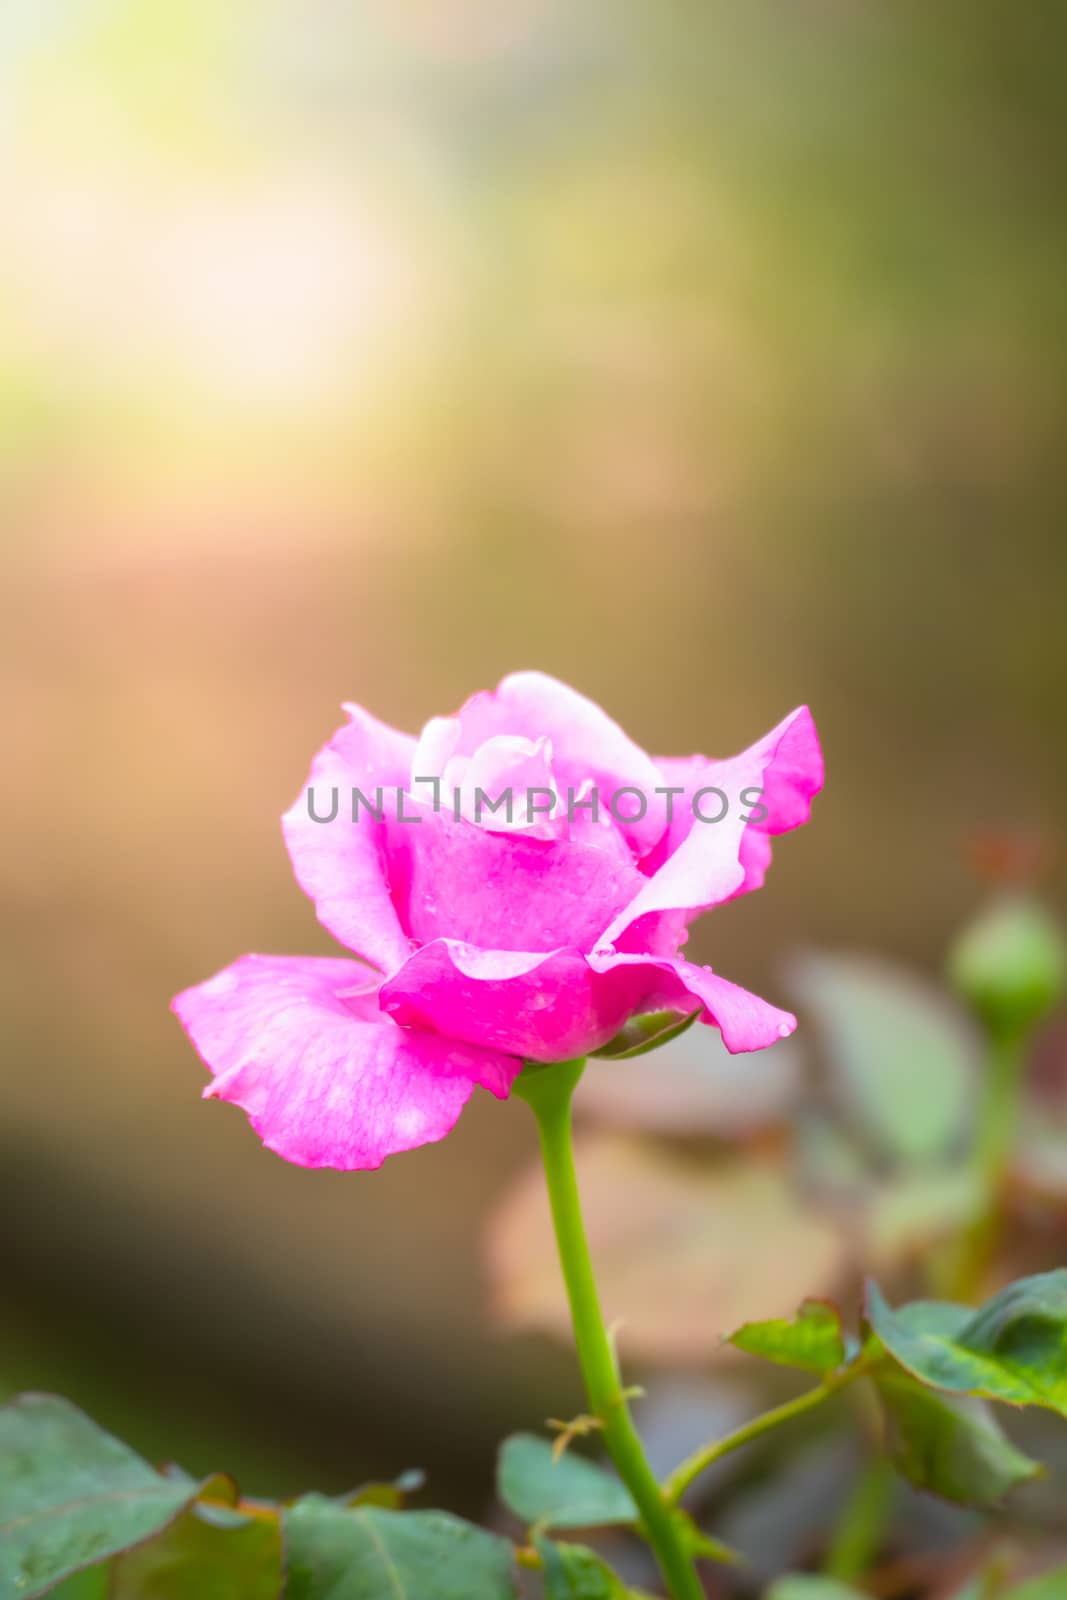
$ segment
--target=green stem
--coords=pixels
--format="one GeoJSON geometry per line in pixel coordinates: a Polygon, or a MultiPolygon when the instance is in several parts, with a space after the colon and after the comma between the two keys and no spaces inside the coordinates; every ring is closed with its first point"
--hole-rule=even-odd
{"type": "Polygon", "coordinates": [[[823,1403],[856,1378],[867,1373],[870,1367],[858,1360],[855,1365],[828,1379],[820,1386],[757,1417],[728,1435],[708,1443],[696,1450],[673,1471],[663,1485],[663,1493],[669,1504],[676,1504],[689,1486],[700,1474],[724,1456],[823,1403]]]}
{"type": "Polygon", "coordinates": [[[950,1297],[967,1302],[977,1297],[997,1243],[1001,1197],[1015,1139],[1026,1058],[1027,1032],[1015,1029],[993,1032],[971,1161],[982,1195],[981,1211],[960,1240],[951,1274],[950,1297]]]}
{"type": "Polygon", "coordinates": [[[1014,1144],[1019,1111],[1020,1093],[1026,1058],[1026,1034],[1014,1029],[992,1036],[984,1096],[980,1112],[974,1160],[988,1192],[995,1194],[1003,1182],[1014,1144]]]}
{"type": "Polygon", "coordinates": [[[866,1463],[848,1499],[832,1540],[822,1568],[824,1575],[848,1583],[860,1578],[871,1566],[883,1541],[888,1518],[893,1506],[896,1482],[894,1467],[884,1457],[874,1457],[866,1463]]]}
{"type": "Polygon", "coordinates": [[[557,1244],[571,1312],[577,1351],[591,1411],[601,1422],[606,1447],[641,1516],[643,1530],[656,1557],[673,1600],[704,1600],[704,1592],[678,1524],[651,1470],[630,1413],[601,1309],[581,1212],[572,1145],[571,1098],[585,1065],[584,1059],[525,1069],[513,1091],[528,1102],[536,1116],[557,1244]]]}

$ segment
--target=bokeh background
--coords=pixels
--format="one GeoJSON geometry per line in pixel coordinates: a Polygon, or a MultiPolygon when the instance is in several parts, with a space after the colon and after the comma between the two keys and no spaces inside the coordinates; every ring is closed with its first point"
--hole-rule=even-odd
{"type": "MultiPolygon", "coordinates": [[[[477,1096],[450,1140],[360,1177],[298,1171],[263,1151],[238,1112],[200,1102],[202,1070],[167,1010],[170,995],[246,951],[330,951],[288,868],[277,824],[346,698],[409,730],[515,667],[537,666],[575,682],[654,750],[730,754],[807,700],[823,733],[830,777],[813,826],[780,845],[766,891],[722,910],[696,936],[699,957],[785,1003],[784,961],[799,948],[875,950],[930,973],[978,898],[964,843],[976,827],[1061,832],[1067,811],[1066,216],[1062,201],[1067,13],[1034,0],[1003,7],[874,0],[654,0],[6,0],[0,8],[0,524],[3,534],[3,1076],[0,1085],[0,1385],[63,1390],[150,1455],[236,1469],[252,1492],[336,1487],[416,1462],[430,1468],[437,1501],[468,1512],[484,1504],[496,1436],[579,1408],[570,1356],[546,1338],[499,1333],[488,1318],[482,1226],[533,1149],[527,1115],[477,1096]]],[[[1062,909],[1062,864],[1044,886],[1062,909]]]]}

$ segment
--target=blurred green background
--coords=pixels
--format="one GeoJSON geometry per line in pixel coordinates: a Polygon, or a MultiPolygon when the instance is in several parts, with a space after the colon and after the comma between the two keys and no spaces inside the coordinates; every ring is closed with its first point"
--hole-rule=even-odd
{"type": "MultiPolygon", "coordinates": [[[[1066,214],[1062,202],[1067,11],[1033,0],[1007,6],[830,0],[698,4],[531,0],[6,0],[0,10],[0,512],[6,573],[0,646],[6,775],[0,1191],[0,1385],[62,1389],[148,1454],[237,1470],[253,1493],[336,1487],[415,1462],[430,1468],[438,1503],[477,1510],[500,1432],[579,1407],[567,1352],[490,1328],[481,1247],[482,1223],[533,1146],[524,1111],[476,1098],[450,1140],[360,1177],[302,1171],[264,1152],[238,1113],[199,1101],[203,1071],[167,1010],[170,995],[246,951],[330,951],[291,875],[277,824],[347,698],[410,730],[514,668],[536,666],[575,682],[656,751],[732,753],[806,699],[825,739],[829,780],[813,826],[780,845],[766,891],[722,910],[694,938],[700,959],[784,1002],[783,960],[803,946],[880,951],[931,970],[977,899],[964,844],[976,827],[1060,832],[1067,805],[1066,214]]],[[[1045,889],[1063,905],[1062,863],[1045,889]]]]}

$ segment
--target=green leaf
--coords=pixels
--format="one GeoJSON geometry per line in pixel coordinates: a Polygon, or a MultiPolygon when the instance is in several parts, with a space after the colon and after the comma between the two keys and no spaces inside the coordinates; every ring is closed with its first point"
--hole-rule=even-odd
{"type": "Polygon", "coordinates": [[[70,1402],[51,1395],[26,1394],[0,1408],[0,1592],[27,1597],[43,1594],[62,1578],[101,1561],[161,1531],[195,1499],[201,1486],[180,1471],[157,1472],[126,1446],[98,1427],[70,1402]]]}
{"type": "Polygon", "coordinates": [[[509,1542],[446,1513],[431,1511],[398,1512],[369,1506],[344,1509],[325,1496],[307,1495],[282,1512],[287,1575],[284,1600],[412,1600],[512,1600],[516,1593],[512,1547],[509,1542]]]}
{"type": "Polygon", "coordinates": [[[597,1553],[585,1546],[573,1543],[558,1543],[539,1537],[533,1541],[543,1563],[545,1600],[627,1600],[630,1591],[618,1576],[597,1553]]]}
{"type": "Polygon", "coordinates": [[[109,1600],[110,1564],[106,1564],[84,1569],[61,1581],[59,1585],[49,1590],[50,1600],[109,1600]]]}
{"type": "Polygon", "coordinates": [[[830,1302],[806,1299],[793,1320],[778,1319],[746,1324],[729,1337],[727,1342],[748,1353],[782,1365],[822,1374],[833,1372],[845,1362],[846,1352],[839,1311],[830,1302]]]}
{"type": "Polygon", "coordinates": [[[777,1580],[766,1593],[765,1600],[867,1600],[862,1592],[836,1579],[815,1574],[789,1574],[777,1580]]]}
{"type": "Polygon", "coordinates": [[[683,1014],[666,1010],[632,1016],[618,1033],[605,1045],[591,1054],[595,1057],[616,1060],[624,1060],[638,1057],[681,1035],[691,1027],[700,1013],[699,1009],[683,1014]]]}
{"type": "Polygon", "coordinates": [[[655,1600],[645,1592],[630,1588],[597,1553],[586,1546],[570,1542],[555,1542],[539,1537],[534,1542],[543,1562],[544,1600],[655,1600]]]}
{"type": "Polygon", "coordinates": [[[497,1485],[499,1497],[509,1509],[529,1525],[544,1529],[636,1524],[640,1515],[627,1489],[616,1478],[570,1449],[554,1460],[551,1443],[535,1435],[522,1433],[506,1438],[498,1456],[497,1485]]]}
{"type": "Polygon", "coordinates": [[[361,1485],[355,1490],[338,1498],[337,1503],[349,1507],[371,1505],[386,1509],[399,1510],[403,1508],[408,1496],[419,1491],[425,1484],[425,1473],[420,1469],[408,1469],[392,1481],[371,1481],[361,1485]]]}
{"type": "Polygon", "coordinates": [[[886,1371],[876,1379],[887,1420],[887,1449],[893,1463],[915,1488],[932,1492],[958,1504],[990,1509],[1000,1504],[1011,1489],[1041,1473],[1041,1465],[1013,1447],[983,1401],[946,1395],[924,1387],[898,1371],[886,1371]]]}
{"type": "Polygon", "coordinates": [[[231,1512],[222,1524],[207,1514],[207,1509],[196,1504],[160,1535],[114,1560],[109,1600],[276,1600],[281,1591],[283,1573],[281,1527],[277,1515],[240,1516],[231,1512]]]}
{"type": "Polygon", "coordinates": [[[908,973],[863,957],[806,956],[796,967],[794,989],[821,1029],[837,1097],[861,1131],[886,1154],[905,1161],[926,1162],[945,1156],[961,1138],[970,1121],[978,1047],[975,1033],[965,1016],[938,992],[908,973]]]}
{"type": "MultiPolygon", "coordinates": [[[[500,1499],[534,1530],[565,1529],[638,1524],[641,1516],[626,1487],[603,1469],[569,1449],[554,1460],[551,1445],[536,1435],[518,1434],[506,1439],[499,1454],[497,1480],[500,1499]]],[[[672,1515],[687,1550],[692,1556],[734,1565],[741,1559],[736,1551],[705,1534],[686,1511],[677,1507],[672,1515]]],[[[533,1538],[540,1549],[539,1532],[533,1538]]]]}
{"type": "Polygon", "coordinates": [[[968,1394],[1019,1405],[1040,1405],[1067,1416],[1067,1268],[1019,1280],[1004,1289],[979,1310],[946,1302],[916,1302],[893,1311],[872,1281],[867,1288],[867,1321],[893,1358],[922,1383],[954,1393],[968,1394]]]}

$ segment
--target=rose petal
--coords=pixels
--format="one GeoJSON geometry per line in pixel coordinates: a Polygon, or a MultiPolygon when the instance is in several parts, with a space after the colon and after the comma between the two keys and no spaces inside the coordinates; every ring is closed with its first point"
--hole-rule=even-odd
{"type": "Polygon", "coordinates": [[[452,786],[452,769],[461,766],[455,787],[462,789],[462,813],[469,821],[497,833],[524,832],[529,837],[548,839],[567,836],[566,803],[555,787],[551,762],[551,742],[546,738],[534,741],[519,735],[498,735],[486,741],[471,757],[455,757],[445,767],[444,788],[446,796],[452,786]]]}
{"type": "MultiPolygon", "coordinates": [[[[809,708],[801,705],[767,735],[739,756],[717,760],[698,755],[686,758],[656,758],[665,785],[681,787],[685,793],[675,798],[671,825],[655,850],[655,867],[673,853],[696,826],[714,827],[718,824],[697,824],[693,818],[692,797],[702,788],[720,788],[729,798],[731,810],[755,816],[761,806],[767,815],[748,824],[742,834],[740,856],[745,875],[736,893],[761,887],[772,854],[768,835],[781,834],[809,821],[812,800],[824,784],[824,763],[816,729],[809,708]],[[740,794],[751,784],[763,792],[753,804],[742,803],[740,794]],[[751,774],[754,759],[760,775],[753,784],[751,774]]],[[[713,812],[717,803],[710,797],[704,804],[705,812],[713,812]]],[[[646,860],[645,871],[653,864],[646,860]]]]}
{"type": "Polygon", "coordinates": [[[703,1021],[719,1026],[727,1049],[733,1053],[766,1047],[793,1032],[797,1019],[711,972],[681,960],[606,953],[585,956],[566,948],[544,954],[482,949],[441,938],[412,955],[403,968],[381,986],[381,1005],[396,1019],[537,1061],[558,1061],[589,1053],[607,1043],[634,1012],[664,1008],[685,1012],[703,1006],[703,1021]]]}
{"type": "Polygon", "coordinates": [[[425,943],[443,936],[489,949],[547,952],[564,946],[577,949],[589,948],[620,909],[632,901],[644,879],[632,861],[591,844],[492,833],[423,802],[409,802],[406,814],[422,820],[388,824],[389,872],[395,906],[413,938],[425,943]]]}
{"type": "Polygon", "coordinates": [[[710,968],[702,968],[677,958],[671,965],[687,993],[702,1001],[704,1008],[703,1022],[718,1027],[727,1049],[733,1054],[764,1049],[791,1035],[797,1027],[797,1019],[793,1014],[775,1006],[749,991],[712,972],[710,968]]]}
{"type": "Polygon", "coordinates": [[[410,780],[411,793],[418,793],[418,784],[443,773],[447,763],[457,751],[462,730],[458,718],[436,717],[430,719],[422,729],[412,756],[410,780]]]}
{"type": "MultiPolygon", "coordinates": [[[[592,779],[605,805],[622,788],[636,788],[647,801],[646,815],[616,825],[638,855],[648,853],[663,832],[665,818],[661,803],[657,804],[654,790],[661,781],[657,765],[599,706],[558,680],[538,672],[527,671],[508,675],[495,690],[473,695],[457,713],[462,731],[456,751],[469,756],[490,737],[499,734],[521,734],[534,741],[546,735],[551,740],[553,770],[565,807],[568,788],[578,792],[586,781],[592,779]]],[[[638,811],[638,799],[630,795],[618,799],[620,812],[638,811]]]]}
{"type": "Polygon", "coordinates": [[[641,864],[649,877],[633,901],[605,931],[604,940],[616,944],[637,919],[653,912],[678,911],[697,914],[762,883],[770,851],[759,835],[795,827],[809,818],[811,798],[823,784],[822,758],[809,710],[801,706],[754,746],[737,756],[714,762],[702,757],[660,760],[661,784],[682,788],[683,794],[674,797],[671,823],[653,853],[641,864]],[[767,808],[768,816],[760,823],[747,823],[760,803],[767,808]],[[761,789],[761,799],[743,796],[761,789]],[[700,795],[703,789],[722,791],[718,794],[700,795]]]}
{"type": "Polygon", "coordinates": [[[586,958],[592,968],[605,976],[615,975],[621,969],[634,969],[642,973],[651,993],[654,989],[647,970],[653,966],[659,974],[656,1003],[670,1009],[685,1010],[687,998],[699,1001],[705,1010],[701,1022],[719,1027],[726,1048],[732,1053],[763,1049],[792,1034],[797,1025],[796,1017],[714,973],[710,967],[699,967],[680,958],[651,960],[645,956],[631,954],[595,952],[586,958]]]}
{"type": "Polygon", "coordinates": [[[401,1027],[380,1011],[375,976],[358,963],[337,959],[246,955],[205,983],[178,994],[172,1006],[214,1078],[204,1094],[240,1105],[267,1147],[297,1165],[348,1170],[377,1168],[388,1155],[442,1139],[452,1128],[476,1083],[503,1099],[522,1063],[501,1054],[401,1027]]]}
{"type": "Polygon", "coordinates": [[[547,953],[481,949],[450,939],[437,939],[414,954],[381,988],[382,1007],[402,1023],[427,1027],[448,1035],[538,1061],[564,1060],[585,1054],[607,1042],[638,1005],[649,982],[657,985],[660,977],[629,970],[605,976],[593,972],[581,954],[573,949],[557,949],[547,953]]]}
{"type": "Polygon", "coordinates": [[[412,946],[398,918],[384,866],[385,824],[373,815],[377,788],[382,787],[384,816],[395,816],[397,791],[407,790],[415,740],[386,726],[352,704],[345,706],[351,722],[338,730],[313,761],[308,783],[281,822],[297,880],[314,903],[318,919],[341,943],[383,970],[392,970],[405,959],[412,946]],[[331,821],[314,821],[309,814],[308,787],[314,790],[316,816],[325,818],[331,815],[333,790],[338,792],[337,816],[331,821]],[[370,806],[358,805],[358,819],[353,821],[352,788],[365,795],[370,806]]]}

